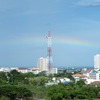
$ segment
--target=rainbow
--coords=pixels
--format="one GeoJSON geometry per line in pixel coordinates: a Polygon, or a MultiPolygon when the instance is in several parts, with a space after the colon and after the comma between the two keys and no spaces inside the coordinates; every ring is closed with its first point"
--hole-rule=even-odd
{"type": "MultiPolygon", "coordinates": [[[[52,40],[53,44],[58,45],[71,45],[74,46],[72,45],[77,46],[94,47],[99,47],[99,43],[98,45],[97,43],[85,40],[73,38],[67,37],[55,37],[57,38],[53,38],[53,42],[52,40]]],[[[31,44],[38,45],[45,44],[47,41],[47,39],[43,37],[35,37],[31,36],[33,37],[21,37],[14,39],[10,40],[9,42],[13,44],[31,44]]]]}
{"type": "Polygon", "coordinates": [[[74,38],[69,38],[62,37],[55,39],[55,43],[56,42],[63,45],[69,45],[80,46],[84,46],[93,47],[94,45],[97,46],[95,44],[90,41],[78,39],[74,38]]]}

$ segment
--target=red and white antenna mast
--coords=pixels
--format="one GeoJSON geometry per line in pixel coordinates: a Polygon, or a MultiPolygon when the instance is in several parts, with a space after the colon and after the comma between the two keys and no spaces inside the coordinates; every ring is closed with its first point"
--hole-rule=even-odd
{"type": "Polygon", "coordinates": [[[53,65],[52,54],[52,39],[51,32],[49,30],[47,38],[48,42],[47,52],[48,62],[48,72],[51,73],[52,73],[53,69],[52,71],[53,68],[52,63],[53,65]]]}

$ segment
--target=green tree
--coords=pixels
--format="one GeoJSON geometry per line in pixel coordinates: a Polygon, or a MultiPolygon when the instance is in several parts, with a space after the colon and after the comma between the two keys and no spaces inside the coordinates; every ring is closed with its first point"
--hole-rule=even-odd
{"type": "Polygon", "coordinates": [[[98,92],[97,97],[100,98],[100,92],[98,92]]]}
{"type": "Polygon", "coordinates": [[[12,100],[16,100],[14,99],[18,98],[31,97],[32,95],[31,91],[23,87],[19,87],[12,85],[6,85],[4,86],[0,86],[0,95],[3,96],[11,98],[9,99],[12,100]]]}
{"type": "Polygon", "coordinates": [[[45,85],[46,82],[47,84],[48,79],[45,77],[43,76],[39,77],[41,76],[34,78],[33,83],[33,85],[41,86],[45,85]]]}
{"type": "Polygon", "coordinates": [[[0,72],[0,84],[7,84],[8,80],[8,75],[7,77],[8,73],[2,72],[0,72]]]}
{"type": "Polygon", "coordinates": [[[98,91],[97,87],[89,85],[81,87],[83,92],[85,92],[83,91],[87,92],[88,99],[89,98],[97,98],[98,91]]]}
{"type": "Polygon", "coordinates": [[[80,86],[81,88],[84,84],[85,86],[85,84],[84,80],[79,80],[79,82],[78,80],[76,84],[80,86]]]}
{"type": "Polygon", "coordinates": [[[43,71],[39,73],[38,76],[46,76],[46,71],[43,71]]]}
{"type": "Polygon", "coordinates": [[[8,97],[2,96],[1,95],[0,100],[10,100],[8,97]]]}
{"type": "Polygon", "coordinates": [[[87,92],[83,91],[82,90],[81,88],[77,88],[75,89],[74,89],[70,91],[69,91],[71,98],[72,99],[76,98],[81,99],[87,99],[88,97],[87,96],[87,92]]]}
{"type": "Polygon", "coordinates": [[[17,72],[17,70],[12,70],[9,74],[8,72],[9,82],[9,83],[13,83],[11,84],[17,83],[21,80],[23,80],[21,76],[21,73],[17,72]]]}
{"type": "Polygon", "coordinates": [[[15,75],[21,74],[16,70],[12,70],[10,73],[10,74],[15,75]]]}
{"type": "Polygon", "coordinates": [[[34,76],[36,75],[31,72],[27,73],[25,73],[24,76],[28,78],[31,78],[36,77],[34,76]]]}
{"type": "Polygon", "coordinates": [[[51,81],[54,75],[53,74],[49,74],[48,77],[50,81],[51,81]]]}
{"type": "Polygon", "coordinates": [[[66,92],[63,86],[61,85],[52,85],[54,86],[50,86],[48,91],[47,96],[52,100],[64,100],[62,99],[66,98],[66,92]]]}

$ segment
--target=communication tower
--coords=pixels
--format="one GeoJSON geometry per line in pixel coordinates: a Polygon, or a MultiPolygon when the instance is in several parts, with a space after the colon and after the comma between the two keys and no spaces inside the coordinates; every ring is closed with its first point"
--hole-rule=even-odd
{"type": "Polygon", "coordinates": [[[47,44],[48,42],[47,52],[48,64],[48,73],[53,73],[53,68],[52,64],[53,66],[52,53],[52,39],[51,32],[49,30],[47,37],[47,44]]]}

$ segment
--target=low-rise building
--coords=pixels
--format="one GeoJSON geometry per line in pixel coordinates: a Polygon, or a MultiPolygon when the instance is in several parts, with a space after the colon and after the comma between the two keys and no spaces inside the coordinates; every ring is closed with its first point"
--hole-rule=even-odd
{"type": "Polygon", "coordinates": [[[40,68],[32,68],[32,73],[37,74],[39,74],[41,72],[40,68]]]}
{"type": "Polygon", "coordinates": [[[100,85],[100,81],[95,81],[90,83],[92,84],[90,85],[97,85],[95,86],[100,85]]]}
{"type": "Polygon", "coordinates": [[[3,72],[10,72],[12,69],[8,67],[2,67],[1,69],[0,67],[0,71],[3,72]]]}
{"type": "Polygon", "coordinates": [[[100,80],[100,71],[99,70],[91,69],[86,69],[81,71],[82,75],[85,75],[87,77],[85,81],[86,84],[90,84],[97,81],[99,82],[100,80]]]}
{"type": "Polygon", "coordinates": [[[54,77],[52,80],[55,82],[59,83],[63,83],[68,82],[69,84],[70,80],[70,79],[65,77],[61,78],[63,77],[54,77]]]}
{"type": "Polygon", "coordinates": [[[26,73],[30,72],[30,69],[28,68],[18,68],[17,71],[22,73],[26,73]]]}
{"type": "Polygon", "coordinates": [[[87,79],[87,77],[81,74],[77,73],[78,74],[74,74],[72,75],[75,80],[75,82],[79,81],[81,79],[85,79],[83,80],[87,79]]]}
{"type": "Polygon", "coordinates": [[[88,79],[90,75],[90,73],[91,73],[93,69],[87,69],[85,68],[81,70],[81,74],[85,76],[87,76],[88,79]]]}

